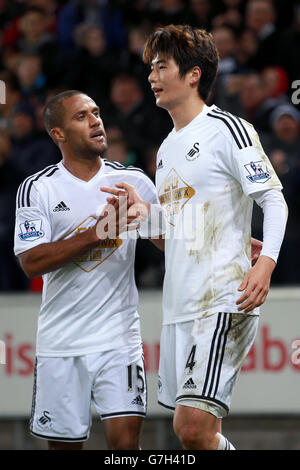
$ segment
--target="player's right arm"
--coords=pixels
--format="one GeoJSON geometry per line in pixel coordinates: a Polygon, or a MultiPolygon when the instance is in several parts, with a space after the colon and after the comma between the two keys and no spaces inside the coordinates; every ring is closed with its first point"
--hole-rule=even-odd
{"type": "Polygon", "coordinates": [[[81,233],[70,238],[70,239],[53,242],[43,243],[18,255],[19,260],[22,268],[25,273],[30,279],[56,270],[68,264],[77,256],[84,253],[89,249],[97,246],[99,240],[94,226],[81,233]]]}
{"type": "Polygon", "coordinates": [[[19,259],[22,269],[29,278],[33,278],[56,270],[70,263],[78,256],[95,247],[99,244],[99,240],[103,240],[109,238],[114,238],[124,231],[137,229],[137,225],[132,224],[135,218],[127,216],[123,217],[119,217],[119,202],[116,198],[109,206],[104,207],[103,211],[95,225],[89,228],[83,232],[75,235],[70,238],[56,241],[52,241],[51,230],[51,225],[38,192],[34,186],[30,192],[30,197],[27,203],[20,204],[20,198],[17,197],[16,225],[15,230],[15,252],[19,259]],[[128,224],[131,225],[129,229],[128,224]]]}

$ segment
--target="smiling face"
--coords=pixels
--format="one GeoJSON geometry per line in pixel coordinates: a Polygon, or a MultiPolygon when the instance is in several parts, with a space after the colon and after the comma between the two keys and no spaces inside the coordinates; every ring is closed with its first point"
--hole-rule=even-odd
{"type": "MultiPolygon", "coordinates": [[[[194,80],[193,75],[196,70],[192,70],[182,77],[179,72],[179,68],[173,58],[165,58],[161,55],[157,55],[151,65],[151,72],[148,79],[149,81],[156,100],[156,105],[170,111],[181,104],[193,94],[197,94],[197,89],[193,86],[194,80]]],[[[199,67],[195,67],[194,69],[199,69],[199,67]]]]}
{"type": "Polygon", "coordinates": [[[61,127],[56,127],[51,130],[51,134],[56,141],[61,145],[62,150],[68,148],[75,155],[79,155],[85,158],[96,158],[107,149],[107,141],[103,123],[101,119],[99,109],[95,102],[89,96],[82,94],[78,94],[64,99],[62,103],[64,110],[61,127]]]}

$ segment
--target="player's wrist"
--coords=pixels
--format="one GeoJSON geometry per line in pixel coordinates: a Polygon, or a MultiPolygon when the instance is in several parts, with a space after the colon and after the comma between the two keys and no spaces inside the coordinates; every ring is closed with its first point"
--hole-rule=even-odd
{"type": "Polygon", "coordinates": [[[265,270],[266,269],[271,273],[272,273],[276,266],[276,264],[275,260],[270,257],[266,255],[260,255],[257,261],[257,266],[263,266],[265,270]]]}
{"type": "Polygon", "coordinates": [[[87,233],[89,245],[92,247],[97,245],[101,239],[99,236],[99,234],[97,232],[97,224],[94,225],[94,226],[88,229],[86,233],[87,233]]]}

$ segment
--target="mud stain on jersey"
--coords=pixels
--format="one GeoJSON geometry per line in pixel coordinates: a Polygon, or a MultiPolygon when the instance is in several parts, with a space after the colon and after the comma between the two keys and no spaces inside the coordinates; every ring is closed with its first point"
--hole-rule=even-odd
{"type": "Polygon", "coordinates": [[[243,239],[243,243],[245,247],[245,251],[248,258],[249,259],[251,259],[251,235],[248,235],[243,239]]]}
{"type": "Polygon", "coordinates": [[[189,249],[188,254],[190,257],[194,257],[197,264],[200,264],[201,262],[201,254],[202,250],[190,250],[189,249]]]}
{"type": "Polygon", "coordinates": [[[246,273],[246,272],[236,261],[229,266],[226,266],[224,269],[224,274],[228,281],[228,282],[235,281],[242,281],[246,273]]]}
{"type": "Polygon", "coordinates": [[[271,167],[271,164],[266,154],[265,153],[259,138],[258,133],[251,137],[255,147],[259,153],[259,158],[261,158],[265,165],[268,172],[269,170],[271,178],[271,179],[268,180],[268,189],[270,189],[270,187],[275,187],[279,188],[280,182],[277,176],[271,167]]]}
{"type": "Polygon", "coordinates": [[[221,230],[223,222],[222,221],[222,211],[220,207],[218,211],[216,210],[218,209],[209,202],[204,203],[204,242],[203,251],[204,255],[212,255],[216,252],[222,236],[222,232],[221,230]]]}
{"type": "Polygon", "coordinates": [[[223,290],[215,289],[211,287],[206,290],[206,291],[203,296],[198,302],[197,307],[199,312],[201,312],[207,310],[203,314],[201,313],[201,318],[206,318],[214,314],[211,310],[212,305],[216,302],[222,291],[223,290]]]}
{"type": "Polygon", "coordinates": [[[207,289],[203,296],[201,300],[199,301],[197,306],[199,311],[207,310],[210,305],[215,298],[215,296],[213,291],[214,290],[210,288],[208,289],[207,289]]]}
{"type": "Polygon", "coordinates": [[[201,249],[194,250],[192,249],[187,252],[190,257],[194,257],[194,261],[199,265],[203,260],[205,258],[212,255],[216,251],[217,247],[217,239],[220,232],[221,224],[222,223],[216,224],[216,210],[212,205],[210,201],[206,201],[203,205],[204,222],[203,245],[201,249]]]}

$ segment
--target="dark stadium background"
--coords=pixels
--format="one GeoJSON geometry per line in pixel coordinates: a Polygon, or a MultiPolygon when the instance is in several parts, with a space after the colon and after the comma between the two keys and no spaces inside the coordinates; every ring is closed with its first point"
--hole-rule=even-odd
{"type": "MultiPolygon", "coordinates": [[[[300,277],[300,6],[297,0],[139,0],[134,1],[120,0],[0,0],[0,80],[5,83],[6,104],[0,103],[0,296],[8,293],[15,295],[41,291],[41,279],[29,282],[20,269],[13,252],[15,197],[18,186],[26,177],[60,160],[60,152],[44,131],[42,115],[45,104],[55,94],[67,89],[79,89],[91,96],[99,105],[108,136],[109,147],[106,158],[142,168],[154,180],[157,148],[171,129],[171,120],[164,110],[156,108],[147,78],[149,71],[141,59],[145,37],[158,25],[186,23],[209,30],[214,36],[220,55],[219,73],[208,104],[213,103],[250,121],[258,131],[263,146],[283,184],[285,197],[289,208],[289,217],[284,243],[272,281],[272,287],[299,288],[300,277]]],[[[224,427],[229,437],[237,447],[248,448],[300,449],[300,397],[298,416],[277,416],[275,409],[274,416],[227,417],[224,427]]],[[[161,289],[164,271],[163,255],[146,241],[138,241],[136,260],[136,281],[141,292],[150,289],[161,289]]],[[[41,443],[28,437],[27,419],[4,419],[0,420],[0,449],[19,448],[43,448],[41,443]]],[[[144,440],[146,448],[177,448],[178,443],[173,436],[171,418],[147,418],[144,428],[144,440]]],[[[87,448],[104,447],[101,423],[96,419],[87,448]]],[[[262,239],[262,215],[256,206],[253,213],[253,236],[262,239]]]]}

